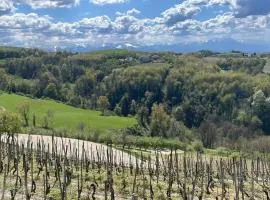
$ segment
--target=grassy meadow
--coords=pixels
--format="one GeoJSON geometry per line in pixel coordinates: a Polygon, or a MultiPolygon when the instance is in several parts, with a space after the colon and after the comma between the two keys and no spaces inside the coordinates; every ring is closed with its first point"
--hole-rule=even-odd
{"type": "MultiPolygon", "coordinates": [[[[136,119],[132,118],[113,116],[102,116],[101,112],[97,111],[80,109],[50,100],[33,99],[23,96],[11,94],[4,93],[0,95],[0,106],[8,110],[17,112],[18,107],[21,103],[26,101],[30,102],[30,108],[31,116],[35,113],[37,124],[37,126],[41,126],[44,114],[49,110],[53,112],[54,120],[54,128],[67,128],[70,130],[75,130],[78,124],[82,123],[91,129],[96,129],[102,131],[110,129],[118,129],[132,126],[136,123],[136,119]]],[[[30,124],[33,123],[30,116],[30,124]]]]}

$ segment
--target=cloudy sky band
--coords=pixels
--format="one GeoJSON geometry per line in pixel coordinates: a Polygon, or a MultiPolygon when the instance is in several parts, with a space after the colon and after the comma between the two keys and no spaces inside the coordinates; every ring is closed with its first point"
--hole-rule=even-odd
{"type": "MultiPolygon", "coordinates": [[[[133,8],[124,11],[118,11],[114,13],[104,13],[94,16],[83,16],[77,20],[73,21],[63,19],[58,20],[51,16],[49,10],[56,13],[58,9],[65,9],[72,14],[72,10],[81,6],[83,0],[0,0],[0,45],[39,47],[49,49],[58,48],[89,47],[125,47],[125,45],[137,47],[143,46],[160,45],[179,45],[196,44],[212,42],[224,40],[233,40],[239,43],[258,44],[270,44],[270,23],[270,0],[184,0],[172,5],[168,4],[168,8],[163,10],[160,14],[154,17],[147,17],[144,11],[133,8]],[[30,7],[27,13],[21,7],[25,5],[30,7]],[[44,46],[44,41],[51,41],[44,46]]],[[[133,5],[133,0],[87,0],[91,12],[91,4],[101,9],[105,6],[109,6],[125,4],[133,5]]],[[[136,0],[143,4],[147,1],[156,1],[154,0],[136,0]]]]}

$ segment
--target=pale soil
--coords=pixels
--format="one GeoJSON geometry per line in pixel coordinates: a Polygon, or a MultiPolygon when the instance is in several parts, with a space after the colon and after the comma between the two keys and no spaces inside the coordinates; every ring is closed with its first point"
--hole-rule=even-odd
{"type": "MultiPolygon", "coordinates": [[[[106,162],[107,156],[107,152],[108,146],[103,144],[87,141],[75,139],[68,138],[56,137],[40,135],[34,135],[18,134],[18,140],[20,145],[24,144],[25,148],[27,146],[27,142],[33,143],[33,148],[36,149],[38,143],[43,143],[44,146],[47,152],[52,153],[52,144],[58,148],[53,150],[59,154],[64,155],[64,148],[67,147],[67,156],[70,158],[75,158],[77,152],[78,157],[80,158],[82,157],[83,147],[86,156],[92,160],[97,160],[100,155],[102,161],[106,162]],[[97,151],[99,154],[97,156],[97,151]]],[[[118,149],[112,148],[113,152],[113,159],[115,163],[120,164],[124,163],[126,165],[130,163],[135,164],[136,162],[136,157],[129,154],[118,149]]],[[[157,150],[158,153],[164,155],[169,156],[172,151],[164,149],[165,150],[157,150]]],[[[152,155],[152,158],[155,158],[156,151],[152,150],[147,151],[152,155]]],[[[181,154],[185,151],[177,150],[177,154],[181,154]]]]}
{"type": "MultiPolygon", "coordinates": [[[[107,149],[111,147],[105,145],[97,143],[86,141],[74,139],[57,137],[48,136],[34,135],[18,134],[18,142],[21,146],[23,144],[26,148],[28,142],[33,145],[33,149],[37,149],[37,146],[39,143],[44,146],[45,152],[51,153],[53,151],[60,155],[65,155],[64,149],[67,148],[67,156],[71,159],[75,159],[76,156],[80,159],[82,156],[86,156],[88,159],[97,161],[99,156],[100,161],[107,162],[107,149]],[[83,154],[84,151],[84,155],[83,154]]],[[[112,154],[113,162],[118,164],[122,164],[129,165],[131,161],[131,163],[136,164],[136,158],[120,150],[112,148],[112,154]]]]}
{"type": "Polygon", "coordinates": [[[2,106],[0,106],[0,111],[3,110],[1,111],[6,111],[6,109],[2,106]]]}

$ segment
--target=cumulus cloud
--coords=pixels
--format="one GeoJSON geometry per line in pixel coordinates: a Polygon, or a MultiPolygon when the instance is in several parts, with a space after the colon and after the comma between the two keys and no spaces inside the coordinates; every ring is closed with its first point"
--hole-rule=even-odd
{"type": "Polygon", "coordinates": [[[164,22],[169,25],[171,25],[175,24],[180,21],[183,21],[192,17],[200,11],[200,7],[195,4],[190,4],[190,2],[188,1],[186,1],[184,2],[166,10],[162,13],[162,17],[164,18],[164,22]]]}
{"type": "Polygon", "coordinates": [[[105,16],[99,16],[91,18],[85,18],[79,21],[74,23],[75,27],[81,31],[90,31],[102,33],[107,33],[111,32],[112,28],[112,23],[111,19],[107,16],[103,15],[105,16]]]}
{"type": "Polygon", "coordinates": [[[127,15],[133,16],[137,15],[141,13],[140,11],[134,8],[132,9],[131,9],[125,12],[116,12],[116,15],[120,16],[127,15]]]}
{"type": "Polygon", "coordinates": [[[202,10],[202,7],[208,7],[220,5],[227,5],[231,10],[235,17],[242,18],[253,15],[267,15],[270,11],[270,1],[268,0],[259,0],[261,1],[255,0],[186,0],[181,3],[176,5],[173,7],[166,10],[161,14],[165,23],[170,26],[171,26],[179,22],[191,19],[202,10]]]}
{"type": "Polygon", "coordinates": [[[202,7],[208,7],[218,5],[230,5],[230,4],[232,0],[186,0],[181,3],[176,5],[173,7],[166,10],[161,14],[165,23],[170,26],[182,21],[184,21],[193,18],[194,16],[200,12],[202,7]]]}
{"type": "Polygon", "coordinates": [[[268,0],[231,0],[231,6],[232,6],[236,16],[241,18],[246,17],[252,15],[265,15],[269,13],[270,13],[270,1],[268,0]]]}
{"type": "Polygon", "coordinates": [[[11,2],[13,1],[14,4],[23,4],[28,5],[32,8],[34,9],[47,8],[51,8],[66,7],[70,7],[78,5],[80,2],[80,0],[7,0],[11,2]]]}
{"type": "Polygon", "coordinates": [[[49,28],[50,24],[51,24],[50,17],[46,16],[41,17],[34,13],[26,14],[20,13],[16,13],[12,15],[6,15],[0,16],[0,28],[3,29],[18,29],[25,30],[29,29],[36,30],[40,30],[44,29],[49,28]]]}
{"type": "MultiPolygon", "coordinates": [[[[0,15],[0,44],[12,45],[31,46],[51,49],[56,46],[58,47],[71,49],[77,46],[83,47],[112,46],[133,47],[153,45],[159,45],[196,43],[203,43],[207,41],[213,41],[225,39],[231,39],[239,41],[258,42],[270,42],[270,38],[265,36],[270,35],[270,16],[267,11],[255,12],[254,10],[245,14],[241,9],[251,6],[250,0],[245,0],[246,4],[241,3],[242,0],[187,0],[164,11],[161,15],[155,18],[144,18],[140,15],[140,11],[134,8],[121,13],[119,12],[113,17],[103,15],[94,17],[84,18],[74,22],[58,22],[46,15],[39,15],[35,13],[26,14],[11,12],[15,9],[12,4],[6,4],[6,8],[10,7],[9,15],[0,15]],[[227,5],[230,10],[204,20],[199,20],[194,17],[197,14],[204,11],[203,7],[214,6],[216,5],[227,5]],[[48,41],[45,45],[44,41],[48,41]]],[[[54,4],[59,7],[74,4],[75,0],[68,0],[63,4],[54,4]]],[[[50,0],[53,2],[64,2],[64,0],[50,0]]],[[[29,2],[35,0],[24,0],[29,2]]],[[[254,7],[255,11],[259,7],[254,7]]],[[[42,1],[36,0],[36,3],[42,1]]],[[[0,5],[4,8],[3,4],[0,5]]]]}
{"type": "Polygon", "coordinates": [[[129,1],[130,0],[90,0],[91,3],[98,5],[114,4],[116,4],[125,3],[129,1]]]}
{"type": "Polygon", "coordinates": [[[228,5],[233,12],[236,17],[243,18],[252,15],[267,15],[270,11],[270,1],[268,0],[187,0],[180,4],[181,5],[185,5],[190,8],[198,6],[207,6],[224,5],[228,5]]]}
{"type": "Polygon", "coordinates": [[[140,20],[133,16],[128,15],[124,15],[116,18],[113,24],[114,24],[114,30],[118,33],[137,33],[143,30],[144,26],[144,25],[143,21],[140,20]]]}
{"type": "Polygon", "coordinates": [[[134,8],[132,9],[127,11],[127,15],[136,15],[142,13],[140,11],[134,8]]]}
{"type": "Polygon", "coordinates": [[[0,15],[8,14],[9,13],[14,11],[15,9],[15,8],[12,1],[8,0],[0,0],[0,15]]]}
{"type": "Polygon", "coordinates": [[[117,16],[113,19],[107,16],[100,16],[89,18],[85,18],[76,22],[71,23],[63,22],[56,22],[48,16],[41,16],[34,13],[26,14],[17,13],[10,15],[0,16],[0,30],[1,34],[0,43],[3,44],[41,47],[42,48],[53,48],[60,45],[63,48],[73,48],[78,45],[86,47],[95,46],[101,46],[105,44],[109,46],[116,46],[128,44],[135,46],[139,46],[142,44],[146,46],[151,45],[183,44],[192,43],[202,43],[206,41],[211,41],[224,38],[231,38],[240,41],[257,41],[270,32],[270,15],[262,16],[251,16],[244,18],[237,18],[231,13],[222,14],[210,19],[203,21],[192,19],[181,21],[171,26],[160,22],[163,21],[159,18],[149,19],[140,19],[130,15],[125,15],[117,16]],[[45,45],[43,41],[49,41],[45,45]]]}

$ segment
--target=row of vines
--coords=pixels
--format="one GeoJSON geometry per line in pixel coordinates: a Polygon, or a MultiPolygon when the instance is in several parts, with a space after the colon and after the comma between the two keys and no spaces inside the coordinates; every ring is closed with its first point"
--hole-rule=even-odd
{"type": "Polygon", "coordinates": [[[146,156],[142,153],[138,155],[131,154],[129,150],[116,151],[110,144],[98,148],[79,143],[77,145],[63,140],[57,140],[52,136],[52,143],[41,139],[34,143],[30,138],[23,142],[19,142],[15,136],[6,137],[1,135],[0,146],[0,199],[23,199],[27,200],[34,199],[46,199],[50,200],[59,199],[63,200],[72,199],[83,199],[88,200],[103,199],[107,200],[124,199],[182,199],[186,200],[197,199],[270,199],[270,160],[265,157],[257,157],[252,159],[243,157],[235,158],[226,158],[205,156],[198,153],[184,153],[180,154],[174,150],[167,154],[156,151],[146,156]]]}

